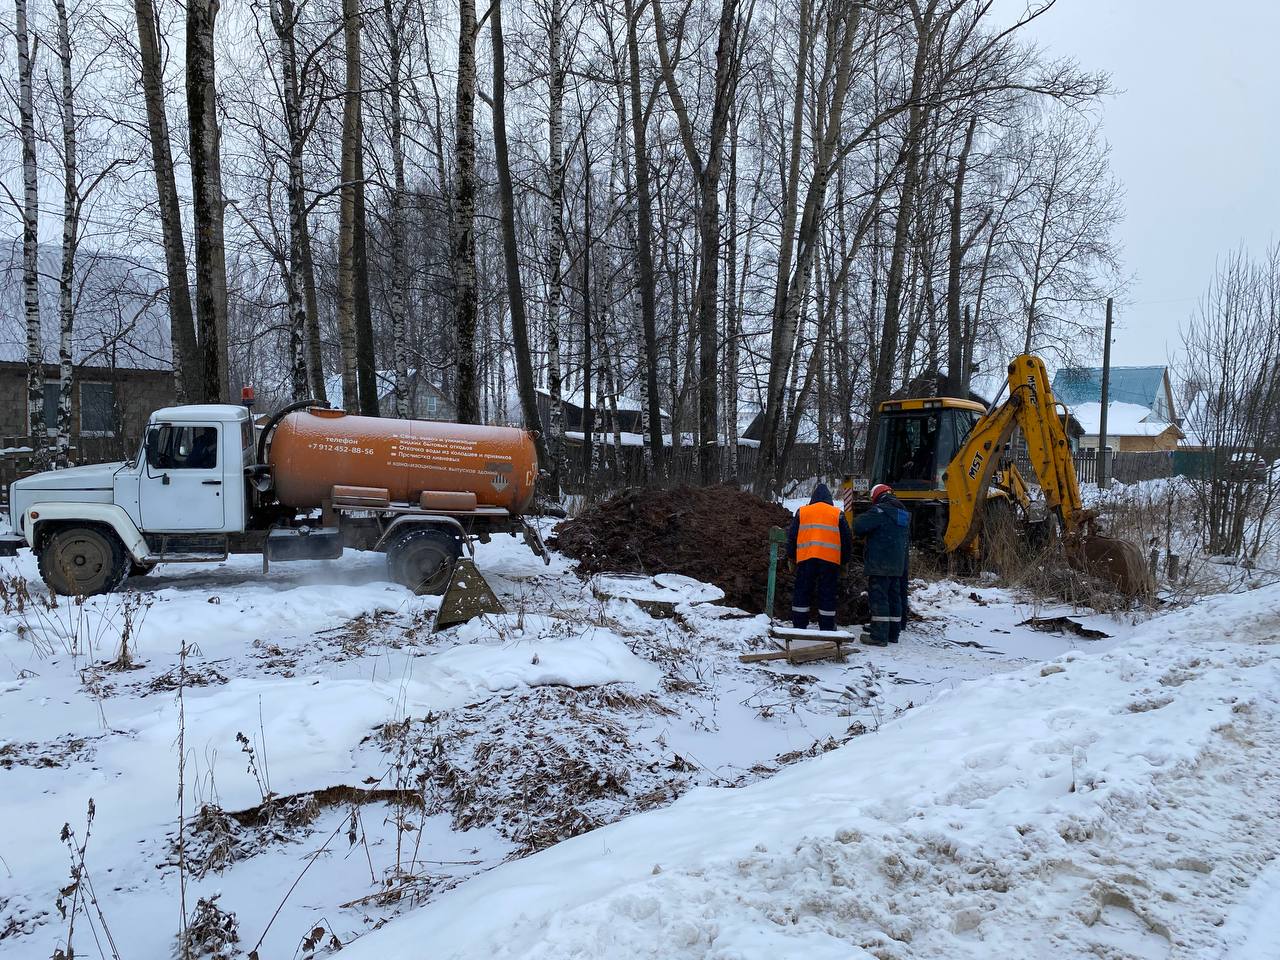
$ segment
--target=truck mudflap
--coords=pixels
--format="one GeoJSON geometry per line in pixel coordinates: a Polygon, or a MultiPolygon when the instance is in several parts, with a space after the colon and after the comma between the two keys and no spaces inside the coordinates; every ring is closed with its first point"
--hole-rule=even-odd
{"type": "Polygon", "coordinates": [[[22,535],[15,534],[0,535],[0,557],[15,557],[19,549],[26,546],[26,540],[22,535]]]}
{"type": "Polygon", "coordinates": [[[521,516],[520,521],[524,541],[534,553],[543,559],[545,565],[549,565],[551,561],[550,554],[536,526],[532,524],[526,519],[521,516]]]}

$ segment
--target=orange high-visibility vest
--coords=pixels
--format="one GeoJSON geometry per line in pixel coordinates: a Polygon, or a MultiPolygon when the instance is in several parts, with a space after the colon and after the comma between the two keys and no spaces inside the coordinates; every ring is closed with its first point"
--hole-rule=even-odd
{"type": "Polygon", "coordinates": [[[815,558],[837,563],[841,563],[840,509],[833,505],[819,502],[802,506],[797,513],[799,518],[796,557],[797,562],[815,558]]]}

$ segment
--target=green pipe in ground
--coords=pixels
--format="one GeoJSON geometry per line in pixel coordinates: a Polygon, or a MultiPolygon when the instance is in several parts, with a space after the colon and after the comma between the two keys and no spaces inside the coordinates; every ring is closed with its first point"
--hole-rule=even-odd
{"type": "Polygon", "coordinates": [[[766,602],[766,614],[771,624],[774,618],[774,603],[775,599],[777,567],[779,548],[786,540],[786,531],[779,527],[772,527],[769,531],[769,561],[766,602]]]}

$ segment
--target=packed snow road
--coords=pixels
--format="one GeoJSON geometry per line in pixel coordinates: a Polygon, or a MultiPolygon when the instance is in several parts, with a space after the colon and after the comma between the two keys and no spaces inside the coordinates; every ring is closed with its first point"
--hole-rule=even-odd
{"type": "Polygon", "coordinates": [[[1110,637],[1086,640],[1020,626],[1027,617],[1070,612],[1020,605],[1003,590],[945,582],[917,586],[915,621],[897,649],[857,651],[846,664],[744,665],[737,655],[763,645],[764,620],[709,603],[704,585],[665,577],[666,612],[603,596],[557,557],[549,568],[503,537],[480,549],[478,563],[511,612],[435,635],[428,633],[434,604],[386,581],[382,557],[349,553],[339,562],[278,566],[265,578],[252,560],[160,569],[121,596],[50,608],[29,556],[5,564],[0,631],[0,821],[12,826],[0,838],[0,956],[38,958],[66,948],[73,914],[76,953],[95,955],[109,933],[123,958],[172,954],[184,875],[187,912],[231,919],[222,955],[292,956],[341,944],[379,956],[414,955],[424,942],[439,956],[776,956],[800,952],[887,957],[988,955],[991,945],[1016,944],[1013,956],[1070,945],[1105,956],[1164,956],[1217,916],[1222,943],[1255,941],[1272,895],[1257,869],[1273,846],[1262,813],[1272,785],[1260,765],[1270,754],[1267,646],[1242,634],[1275,635],[1275,597],[1256,592],[1142,625],[1099,616],[1075,618],[1110,637]],[[66,891],[92,797],[95,811],[79,887],[66,891]],[[186,824],[178,844],[179,736],[186,824]],[[1204,789],[1175,789],[1199,763],[1204,789]],[[1253,830],[1253,845],[1214,851],[1253,830]],[[1239,678],[1228,702],[1224,672],[1239,678]]]}

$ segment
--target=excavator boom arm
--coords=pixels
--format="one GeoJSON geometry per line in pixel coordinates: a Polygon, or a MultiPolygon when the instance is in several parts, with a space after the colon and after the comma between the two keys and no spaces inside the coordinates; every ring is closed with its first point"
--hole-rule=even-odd
{"type": "Polygon", "coordinates": [[[1028,455],[1048,508],[1057,512],[1061,520],[1064,534],[1073,535],[1078,531],[1083,506],[1071,450],[1062,418],[1052,391],[1045,366],[1038,357],[1022,355],[1010,365],[1010,389],[1014,387],[1014,379],[1019,379],[1029,402],[1024,402],[1020,408],[1019,423],[1027,443],[1028,455]]]}
{"type": "Polygon", "coordinates": [[[1066,534],[1077,532],[1082,504],[1070,448],[1043,362],[1037,356],[1020,355],[1008,366],[1009,396],[1004,403],[988,411],[975,425],[944,473],[949,509],[945,546],[949,552],[967,547],[979,532],[982,506],[1002,452],[1016,426],[1021,428],[1027,443],[1029,458],[1049,508],[1058,511],[1066,534]]]}
{"type": "Polygon", "coordinates": [[[972,542],[979,529],[980,512],[993,475],[999,463],[1001,451],[1017,425],[1017,415],[1021,397],[1016,393],[1005,402],[981,417],[971,430],[966,440],[943,474],[948,500],[948,526],[944,538],[946,550],[952,552],[965,548],[972,542]]]}

